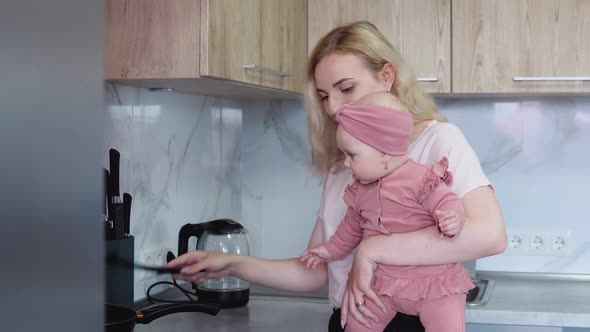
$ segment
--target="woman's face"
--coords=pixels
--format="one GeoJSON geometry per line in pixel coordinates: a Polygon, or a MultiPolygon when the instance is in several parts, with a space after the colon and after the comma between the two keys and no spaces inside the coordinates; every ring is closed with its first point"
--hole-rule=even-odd
{"type": "Polygon", "coordinates": [[[377,75],[368,68],[361,58],[353,54],[333,53],[321,59],[316,66],[314,75],[318,96],[324,111],[333,119],[338,109],[344,104],[350,104],[355,102],[362,97],[370,93],[385,91],[389,91],[392,83],[388,84],[381,74],[377,75]]]}

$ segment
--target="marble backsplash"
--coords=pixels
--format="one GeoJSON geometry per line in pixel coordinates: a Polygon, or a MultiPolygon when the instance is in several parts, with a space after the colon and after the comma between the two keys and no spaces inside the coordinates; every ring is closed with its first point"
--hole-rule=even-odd
{"type": "Polygon", "coordinates": [[[570,97],[521,100],[443,100],[439,101],[440,109],[448,116],[449,121],[459,126],[479,156],[483,168],[493,184],[503,210],[509,234],[524,234],[529,242],[535,233],[547,236],[546,241],[550,243],[552,234],[566,234],[571,245],[566,255],[556,254],[550,250],[538,253],[531,251],[510,251],[502,255],[478,260],[478,269],[503,271],[573,273],[590,273],[590,226],[586,212],[587,196],[584,192],[590,186],[590,176],[586,175],[590,158],[588,147],[590,140],[590,98],[576,98],[570,97]]]}
{"type": "MultiPolygon", "coordinates": [[[[318,212],[321,186],[316,178],[311,177],[308,167],[305,116],[301,103],[294,101],[240,101],[170,92],[156,92],[131,87],[106,85],[107,122],[104,144],[104,165],[108,166],[108,148],[115,148],[121,152],[121,191],[133,194],[131,233],[136,237],[136,259],[142,251],[171,248],[176,254],[178,231],[185,223],[197,223],[219,218],[232,218],[242,223],[250,232],[251,254],[267,258],[283,258],[298,255],[306,246],[318,212]]],[[[509,232],[569,232],[572,246],[568,255],[519,253],[514,252],[479,260],[477,269],[531,272],[590,273],[590,225],[585,207],[585,189],[590,187],[590,177],[583,173],[590,158],[587,146],[590,141],[590,97],[571,98],[515,99],[482,99],[438,100],[441,110],[450,120],[461,128],[480,158],[484,169],[493,183],[504,212],[509,232]]],[[[145,288],[143,282],[136,282],[135,298],[143,297],[145,288]]]]}

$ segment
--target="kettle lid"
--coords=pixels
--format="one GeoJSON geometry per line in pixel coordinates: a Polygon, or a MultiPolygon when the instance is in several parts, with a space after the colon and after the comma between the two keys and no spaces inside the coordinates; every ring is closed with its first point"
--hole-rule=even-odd
{"type": "Polygon", "coordinates": [[[211,233],[221,235],[219,234],[224,234],[240,232],[244,232],[244,227],[239,223],[231,219],[218,219],[214,220],[200,224],[204,230],[211,233]]]}

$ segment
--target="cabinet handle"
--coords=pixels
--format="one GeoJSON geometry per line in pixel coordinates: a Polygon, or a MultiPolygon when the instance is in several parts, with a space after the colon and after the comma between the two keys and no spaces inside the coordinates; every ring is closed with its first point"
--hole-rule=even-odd
{"type": "Polygon", "coordinates": [[[257,65],[255,64],[247,64],[242,66],[245,69],[253,69],[274,74],[281,77],[289,77],[293,75],[289,73],[281,71],[266,67],[257,65]]]}
{"type": "Polygon", "coordinates": [[[590,81],[590,76],[583,76],[561,77],[558,76],[554,77],[519,77],[515,76],[514,78],[513,76],[513,81],[517,82],[526,81],[590,81]]]}
{"type": "Polygon", "coordinates": [[[416,79],[418,80],[416,81],[423,82],[437,82],[440,80],[436,77],[420,77],[416,79]]]}

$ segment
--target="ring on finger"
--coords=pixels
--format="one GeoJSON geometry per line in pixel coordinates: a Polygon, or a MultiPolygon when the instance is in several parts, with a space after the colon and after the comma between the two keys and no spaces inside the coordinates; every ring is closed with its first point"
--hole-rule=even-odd
{"type": "Polygon", "coordinates": [[[358,309],[359,308],[365,306],[365,304],[364,303],[356,302],[355,305],[358,309]]]}

